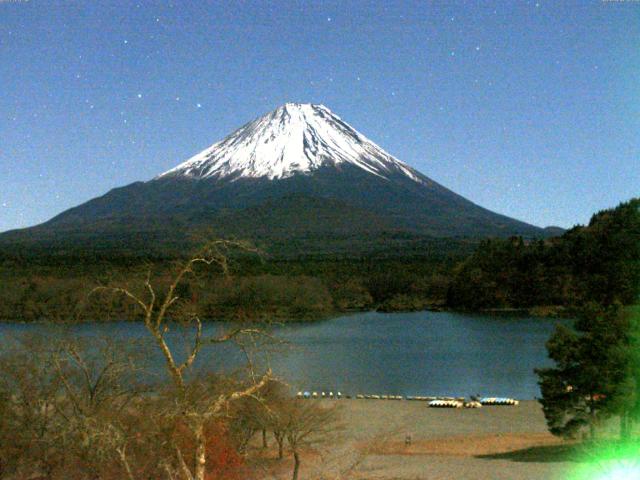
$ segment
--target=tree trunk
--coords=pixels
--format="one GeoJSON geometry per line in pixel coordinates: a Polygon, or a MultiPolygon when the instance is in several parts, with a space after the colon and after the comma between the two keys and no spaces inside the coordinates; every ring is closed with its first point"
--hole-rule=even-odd
{"type": "Polygon", "coordinates": [[[294,468],[293,473],[292,480],[297,480],[298,478],[299,469],[300,465],[300,459],[297,451],[294,451],[293,455],[294,457],[294,468]]]}
{"type": "Polygon", "coordinates": [[[196,450],[195,467],[194,480],[204,480],[205,478],[206,457],[205,442],[204,430],[203,425],[198,425],[195,430],[196,444],[196,450]]]}
{"type": "Polygon", "coordinates": [[[264,449],[268,448],[267,437],[267,430],[263,428],[262,431],[262,448],[264,449]]]}
{"type": "Polygon", "coordinates": [[[284,436],[280,435],[275,432],[274,433],[274,437],[277,443],[278,447],[278,457],[279,459],[283,459],[284,455],[284,436]]]}
{"type": "Polygon", "coordinates": [[[596,415],[596,411],[594,407],[595,402],[593,399],[593,395],[589,395],[589,408],[590,420],[589,425],[590,439],[591,441],[595,440],[595,433],[596,415]]]}
{"type": "Polygon", "coordinates": [[[629,417],[628,413],[626,411],[620,414],[620,439],[623,440],[627,440],[629,437],[629,425],[630,427],[629,417]]]}

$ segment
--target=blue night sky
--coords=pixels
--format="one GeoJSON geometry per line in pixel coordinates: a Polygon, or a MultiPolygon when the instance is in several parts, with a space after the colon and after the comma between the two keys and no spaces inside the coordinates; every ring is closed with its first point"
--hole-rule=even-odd
{"type": "Polygon", "coordinates": [[[0,0],[0,231],[33,225],[118,186],[149,179],[193,155],[250,120],[286,102],[322,103],[393,155],[456,192],[485,207],[540,226],[585,224],[592,213],[640,194],[640,1],[561,1],[447,2],[340,1],[332,2],[173,2],[0,0]]]}

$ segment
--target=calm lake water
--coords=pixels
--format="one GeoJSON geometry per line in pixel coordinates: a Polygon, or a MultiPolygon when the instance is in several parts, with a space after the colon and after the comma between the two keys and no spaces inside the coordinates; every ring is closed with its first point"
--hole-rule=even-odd
{"type": "MultiPolygon", "coordinates": [[[[296,390],[339,391],[350,394],[367,393],[413,395],[437,395],[466,396],[477,393],[488,396],[508,396],[524,399],[532,399],[540,395],[533,368],[551,365],[546,355],[545,343],[558,321],[549,319],[496,316],[485,316],[442,312],[387,313],[368,312],[350,315],[310,324],[291,324],[274,328],[273,334],[290,342],[285,351],[271,354],[269,360],[275,373],[288,381],[296,390]]],[[[74,335],[89,336],[102,335],[124,339],[146,338],[142,324],[120,322],[107,324],[86,324],[72,328],[74,335]]],[[[198,368],[219,370],[221,365],[229,372],[242,363],[242,356],[236,348],[213,348],[199,359],[198,368]]],[[[0,328],[0,335],[10,335],[24,331],[46,330],[46,327],[4,323],[0,328]]],[[[184,335],[171,331],[174,346],[186,344],[184,335]]],[[[151,362],[160,370],[161,358],[151,349],[151,362]]],[[[221,324],[209,324],[204,328],[211,333],[221,328],[221,324]]],[[[55,331],[47,331],[47,335],[57,335],[55,331]]]]}

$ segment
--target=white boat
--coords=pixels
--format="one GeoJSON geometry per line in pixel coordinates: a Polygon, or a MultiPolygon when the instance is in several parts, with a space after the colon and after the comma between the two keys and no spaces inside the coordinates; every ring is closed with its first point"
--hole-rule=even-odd
{"type": "Polygon", "coordinates": [[[433,400],[428,403],[429,408],[430,407],[435,408],[462,408],[463,404],[463,403],[457,400],[433,400]]]}

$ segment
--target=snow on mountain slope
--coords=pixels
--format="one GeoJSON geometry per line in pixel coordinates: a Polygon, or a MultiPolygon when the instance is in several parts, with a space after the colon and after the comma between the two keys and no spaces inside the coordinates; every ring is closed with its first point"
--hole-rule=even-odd
{"type": "Polygon", "coordinates": [[[235,180],[242,177],[277,179],[286,178],[298,173],[309,173],[323,166],[338,165],[344,162],[354,165],[372,174],[384,178],[393,173],[401,173],[419,183],[423,183],[422,178],[411,167],[396,159],[358,132],[323,105],[287,103],[273,111],[243,126],[222,140],[174,168],[156,177],[157,179],[182,176],[197,179],[211,178],[235,180]]]}

